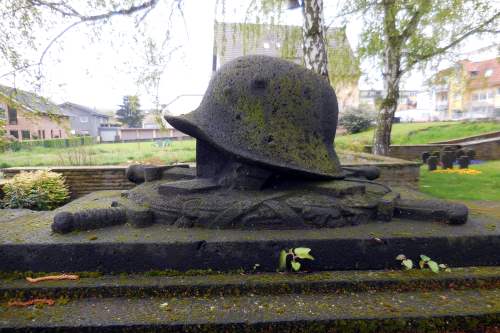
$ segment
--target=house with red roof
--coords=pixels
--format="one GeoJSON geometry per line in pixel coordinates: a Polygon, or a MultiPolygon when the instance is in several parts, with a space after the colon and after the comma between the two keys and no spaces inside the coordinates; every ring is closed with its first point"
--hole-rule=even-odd
{"type": "Polygon", "coordinates": [[[12,140],[23,141],[39,139],[68,138],[70,135],[70,126],[69,117],[62,112],[60,107],[46,98],[17,88],[0,85],[0,122],[5,124],[4,128],[7,138],[12,140]]]}
{"type": "Polygon", "coordinates": [[[468,119],[491,118],[500,118],[500,56],[496,58],[474,62],[467,60],[463,60],[459,62],[454,66],[437,73],[430,82],[431,95],[434,103],[434,108],[440,119],[468,119]]]}

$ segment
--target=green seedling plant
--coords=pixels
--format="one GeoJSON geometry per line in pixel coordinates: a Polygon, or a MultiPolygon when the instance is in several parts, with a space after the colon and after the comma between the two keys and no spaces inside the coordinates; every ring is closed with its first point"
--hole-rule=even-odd
{"type": "MultiPolygon", "coordinates": [[[[427,256],[422,254],[420,257],[419,265],[420,269],[425,269],[426,265],[433,273],[439,273],[440,271],[451,272],[451,269],[447,265],[443,264],[439,264],[431,259],[431,258],[427,256]]],[[[413,269],[413,261],[405,256],[404,254],[401,254],[396,257],[396,260],[401,261],[401,265],[403,266],[404,270],[409,270],[413,269]]]]}
{"type": "Polygon", "coordinates": [[[303,247],[298,247],[296,248],[292,248],[287,251],[285,250],[281,250],[279,258],[279,264],[278,271],[285,271],[287,267],[287,259],[290,255],[291,259],[290,263],[292,269],[296,272],[300,270],[301,264],[298,259],[306,260],[304,259],[311,260],[315,260],[310,254],[311,249],[303,247]]]}
{"type": "Polygon", "coordinates": [[[401,254],[397,256],[396,259],[397,260],[401,261],[401,265],[403,266],[405,270],[411,270],[413,267],[413,262],[411,259],[405,258],[407,257],[403,254],[401,254]]]}
{"type": "Polygon", "coordinates": [[[421,260],[419,262],[419,268],[424,269],[426,265],[431,271],[435,273],[439,273],[440,270],[444,270],[446,272],[451,272],[450,268],[446,266],[448,265],[443,264],[439,264],[431,259],[431,258],[425,255],[420,255],[421,260]]]}

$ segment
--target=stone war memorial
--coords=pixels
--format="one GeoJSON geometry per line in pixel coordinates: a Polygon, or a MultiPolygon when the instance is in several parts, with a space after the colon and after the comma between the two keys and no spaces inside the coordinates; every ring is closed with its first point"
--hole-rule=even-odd
{"type": "Polygon", "coordinates": [[[281,59],[255,55],[238,58],[224,65],[213,77],[198,109],[180,116],[164,116],[172,126],[196,139],[196,169],[187,165],[158,166],[138,165],[128,167],[127,176],[138,185],[131,190],[94,192],[52,212],[28,214],[0,222],[1,296],[5,301],[54,300],[34,309],[2,305],[0,312],[0,331],[33,332],[49,331],[156,332],[275,332],[498,332],[500,325],[500,220],[472,213],[462,204],[434,199],[404,187],[392,188],[376,180],[381,172],[375,167],[342,167],[334,147],[338,110],[334,89],[322,77],[303,67],[281,59]],[[21,278],[58,273],[63,281],[27,282],[21,278]]]}

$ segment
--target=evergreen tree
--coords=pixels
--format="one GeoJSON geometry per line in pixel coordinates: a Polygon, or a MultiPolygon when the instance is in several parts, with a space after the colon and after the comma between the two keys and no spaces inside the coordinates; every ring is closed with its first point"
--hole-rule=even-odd
{"type": "Polygon", "coordinates": [[[116,114],[117,119],[123,124],[130,128],[138,128],[142,127],[142,121],[144,117],[143,111],[140,108],[140,104],[138,96],[127,95],[123,97],[123,103],[117,111],[116,114]]]}

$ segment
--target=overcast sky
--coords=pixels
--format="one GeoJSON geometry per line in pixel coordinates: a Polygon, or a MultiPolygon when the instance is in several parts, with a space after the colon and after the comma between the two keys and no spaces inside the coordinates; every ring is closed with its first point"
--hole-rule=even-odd
{"type": "MultiPolygon", "coordinates": [[[[56,47],[52,48],[46,57],[45,68],[46,79],[40,92],[56,102],[70,101],[99,109],[115,110],[125,94],[138,94],[144,108],[153,108],[155,92],[147,91],[143,86],[137,84],[137,79],[144,70],[145,58],[141,39],[134,38],[137,29],[132,18],[113,18],[111,23],[104,26],[99,38],[95,38],[88,28],[82,27],[65,34],[56,47]]],[[[162,77],[158,94],[160,104],[167,104],[181,94],[203,94],[211,75],[213,44],[213,28],[215,16],[215,0],[185,0],[184,11],[184,19],[177,15],[172,18],[172,35],[166,49],[173,52],[162,77]]],[[[163,40],[170,10],[166,5],[158,5],[142,23],[147,35],[151,35],[159,44],[163,40]]],[[[365,63],[362,67],[365,74],[360,82],[360,89],[380,88],[380,72],[370,64],[365,63]]],[[[242,1],[227,1],[226,21],[238,22],[243,20],[248,0],[242,1]]],[[[347,36],[352,48],[356,48],[361,27],[359,21],[352,21],[347,26],[347,36]]],[[[422,81],[427,74],[416,72],[402,85],[407,89],[422,89],[422,81]]],[[[300,10],[284,11],[282,18],[284,23],[300,25],[302,20],[300,10]]],[[[495,41],[470,39],[463,51],[469,52],[491,44],[495,41]]],[[[324,1],[328,4],[325,9],[326,23],[338,12],[336,2],[324,1]]],[[[192,108],[197,98],[185,103],[174,103],[176,113],[189,111],[178,108],[192,108]]],[[[495,52],[479,56],[471,55],[472,60],[495,56],[495,52]]],[[[20,88],[29,89],[21,80],[17,79],[16,83],[20,88]]],[[[11,78],[0,80],[3,84],[12,85],[11,78]]],[[[59,30],[54,30],[53,35],[57,34],[59,30]]]]}

